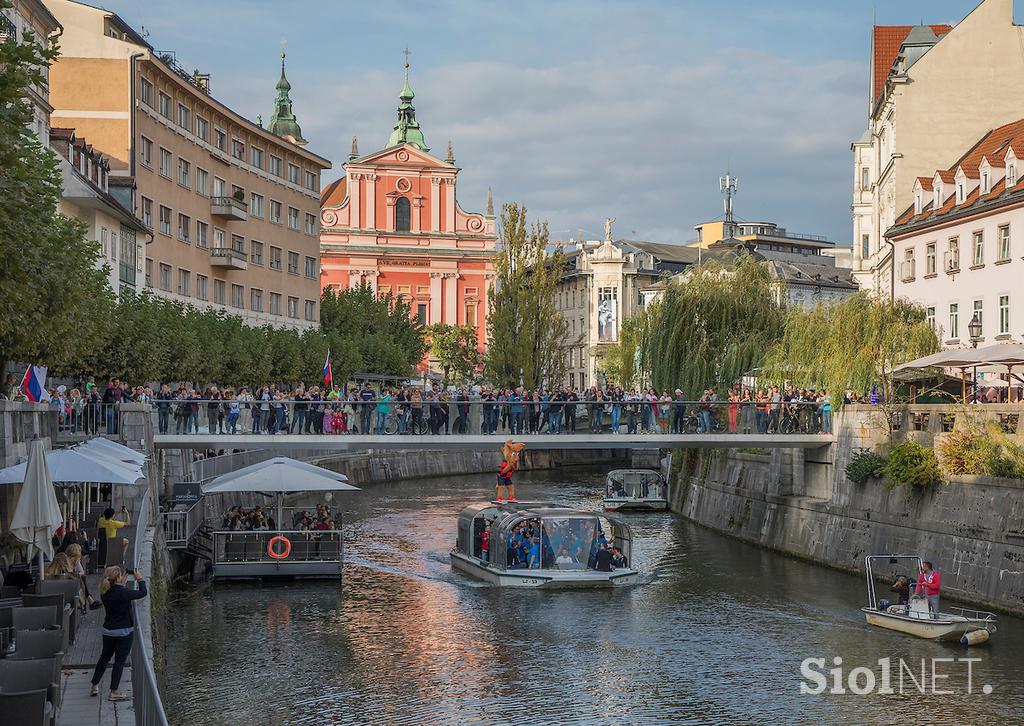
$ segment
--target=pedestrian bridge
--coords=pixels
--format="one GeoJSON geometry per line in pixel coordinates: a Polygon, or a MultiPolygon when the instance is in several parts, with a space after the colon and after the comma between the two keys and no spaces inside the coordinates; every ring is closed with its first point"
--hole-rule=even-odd
{"type": "Polygon", "coordinates": [[[732,434],[728,433],[640,434],[612,434],[600,433],[493,435],[471,434],[433,435],[366,435],[354,434],[328,435],[278,434],[274,435],[230,434],[159,434],[154,437],[156,449],[214,449],[247,450],[271,448],[277,450],[359,451],[366,450],[460,450],[480,451],[497,449],[507,439],[512,438],[535,450],[575,449],[732,448],[770,449],[783,448],[813,449],[835,443],[833,434],[732,434]]]}

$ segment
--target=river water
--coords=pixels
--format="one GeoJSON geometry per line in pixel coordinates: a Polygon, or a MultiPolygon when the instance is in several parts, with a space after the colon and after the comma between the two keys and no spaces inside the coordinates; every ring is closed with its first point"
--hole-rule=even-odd
{"type": "MultiPolygon", "coordinates": [[[[718,723],[725,724],[1024,724],[1024,621],[1003,616],[991,643],[968,650],[867,627],[859,610],[864,600],[864,580],[781,556],[714,534],[670,514],[629,515],[634,531],[634,564],[647,575],[643,584],[620,591],[526,591],[484,586],[452,571],[446,557],[455,537],[455,516],[463,504],[493,497],[493,476],[472,476],[375,485],[343,498],[347,545],[344,582],[263,586],[230,584],[185,597],[172,609],[166,659],[168,710],[172,724],[526,724],[718,723]],[[804,658],[825,658],[825,674],[840,657],[844,687],[851,668],[871,668],[877,685],[869,694],[801,693],[801,682],[816,689],[817,683],[800,675],[804,658]],[[880,694],[884,658],[889,658],[891,694],[880,694]]],[[[567,471],[518,474],[520,499],[555,500],[586,508],[600,507],[602,472],[567,471]]],[[[854,685],[866,691],[867,675],[860,672],[854,685]]]]}

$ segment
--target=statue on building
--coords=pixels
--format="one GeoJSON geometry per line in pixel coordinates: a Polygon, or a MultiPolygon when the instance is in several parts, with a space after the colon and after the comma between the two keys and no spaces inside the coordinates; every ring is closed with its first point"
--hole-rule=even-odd
{"type": "Polygon", "coordinates": [[[612,217],[608,217],[604,219],[604,241],[608,243],[612,243],[612,231],[611,233],[612,224],[616,219],[612,217]]]}

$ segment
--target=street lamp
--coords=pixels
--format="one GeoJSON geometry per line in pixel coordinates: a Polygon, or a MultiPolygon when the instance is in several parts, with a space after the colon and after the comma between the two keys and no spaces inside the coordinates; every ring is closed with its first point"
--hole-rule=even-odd
{"type": "Polygon", "coordinates": [[[982,323],[978,313],[976,311],[968,326],[968,329],[972,346],[972,348],[976,348],[978,342],[980,341],[982,332],[982,323]]]}

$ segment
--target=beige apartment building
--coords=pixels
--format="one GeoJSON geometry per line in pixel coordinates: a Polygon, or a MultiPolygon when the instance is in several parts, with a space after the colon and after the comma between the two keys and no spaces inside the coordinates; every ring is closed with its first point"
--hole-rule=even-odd
{"type": "Polygon", "coordinates": [[[114,13],[70,0],[46,0],[46,5],[63,26],[60,56],[51,69],[50,86],[54,125],[73,128],[108,158],[111,176],[134,179],[134,194],[129,183],[117,185],[133,198],[123,201],[154,234],[143,261],[144,287],[156,295],[239,316],[245,323],[301,329],[318,326],[320,285],[319,250],[320,174],[331,162],[308,151],[292,111],[283,59],[269,129],[244,118],[211,96],[210,75],[185,72],[171,51],[158,51],[114,13]]]}
{"type": "Polygon", "coordinates": [[[1024,91],[1024,27],[1014,23],[1014,0],[983,0],[957,25],[877,26],[873,28],[868,100],[868,129],[851,147],[854,156],[853,221],[853,271],[861,287],[891,293],[891,248],[883,237],[899,215],[911,205],[915,179],[954,165],[961,153],[987,132],[1021,117],[1020,99],[1024,91]]]}

